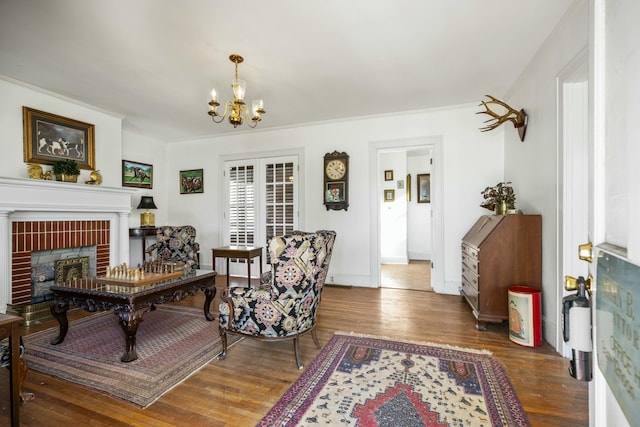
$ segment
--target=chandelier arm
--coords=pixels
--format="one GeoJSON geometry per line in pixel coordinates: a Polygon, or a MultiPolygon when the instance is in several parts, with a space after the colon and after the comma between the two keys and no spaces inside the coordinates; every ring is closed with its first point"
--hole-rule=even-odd
{"type": "Polygon", "coordinates": [[[211,118],[213,122],[217,124],[217,123],[221,123],[224,119],[226,117],[217,115],[211,115],[211,118]],[[217,117],[221,118],[218,120],[216,120],[216,116],[217,117]]]}

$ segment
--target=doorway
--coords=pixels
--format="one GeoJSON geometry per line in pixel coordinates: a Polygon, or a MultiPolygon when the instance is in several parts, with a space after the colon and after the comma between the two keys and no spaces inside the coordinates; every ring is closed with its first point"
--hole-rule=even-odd
{"type": "Polygon", "coordinates": [[[371,181],[377,183],[372,188],[371,202],[372,224],[372,249],[371,253],[372,271],[372,287],[383,287],[409,289],[425,291],[437,290],[438,276],[443,275],[442,264],[437,260],[442,258],[443,245],[440,208],[441,204],[436,201],[441,193],[439,175],[443,172],[437,166],[437,160],[441,153],[441,137],[425,137],[407,140],[382,141],[370,144],[371,164],[376,166],[372,171],[371,181]],[[418,174],[422,180],[422,198],[418,193],[418,174]],[[429,185],[426,195],[424,181],[428,178],[429,185]]]}

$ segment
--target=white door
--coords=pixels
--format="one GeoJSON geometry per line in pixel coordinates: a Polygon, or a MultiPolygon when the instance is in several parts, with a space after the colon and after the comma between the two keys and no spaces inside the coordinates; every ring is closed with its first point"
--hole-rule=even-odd
{"type": "MultiPolygon", "coordinates": [[[[593,66],[593,158],[591,180],[593,185],[590,229],[594,243],[600,249],[613,251],[630,264],[640,265],[640,224],[637,213],[640,208],[640,131],[636,123],[640,114],[640,29],[637,23],[640,19],[640,3],[636,0],[593,0],[590,55],[593,66]]],[[[625,332],[632,331],[636,338],[629,343],[621,343],[616,359],[625,361],[608,380],[599,367],[599,352],[595,351],[594,379],[590,385],[591,423],[597,426],[617,426],[638,425],[638,407],[640,360],[639,354],[637,313],[625,311],[616,317],[617,327],[609,329],[604,318],[594,317],[594,341],[597,346],[618,340],[626,341],[625,332]]],[[[597,277],[594,297],[596,308],[600,294],[599,282],[597,277]]],[[[637,276],[626,288],[637,290],[637,276]]],[[[628,303],[627,291],[620,294],[620,302],[628,303]]]]}

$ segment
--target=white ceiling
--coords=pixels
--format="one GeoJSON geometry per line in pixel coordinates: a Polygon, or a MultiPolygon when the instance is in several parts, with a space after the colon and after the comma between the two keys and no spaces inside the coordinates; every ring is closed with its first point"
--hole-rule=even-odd
{"type": "Polygon", "coordinates": [[[228,56],[233,52],[246,58],[239,68],[240,78],[247,81],[247,101],[263,97],[267,113],[258,128],[268,128],[477,102],[486,94],[503,97],[574,0],[317,0],[231,1],[209,0],[0,0],[0,74],[16,79],[124,117],[123,129],[171,142],[202,136],[248,131],[246,124],[235,130],[229,123],[213,124],[207,114],[209,90],[215,86],[222,102],[232,97],[230,86],[234,70],[228,56]]]}

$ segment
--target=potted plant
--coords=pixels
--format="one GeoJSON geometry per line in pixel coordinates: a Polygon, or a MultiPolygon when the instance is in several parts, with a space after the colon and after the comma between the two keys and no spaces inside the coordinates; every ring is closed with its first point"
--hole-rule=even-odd
{"type": "Polygon", "coordinates": [[[487,187],[481,193],[484,199],[480,206],[490,210],[495,210],[496,214],[504,215],[508,209],[514,209],[516,197],[513,189],[511,186],[511,182],[501,182],[492,187],[487,187]]]}
{"type": "Polygon", "coordinates": [[[62,159],[54,162],[53,167],[53,172],[55,175],[57,181],[70,182],[77,182],[77,178],[80,173],[80,170],[76,161],[71,159],[62,159]]]}

